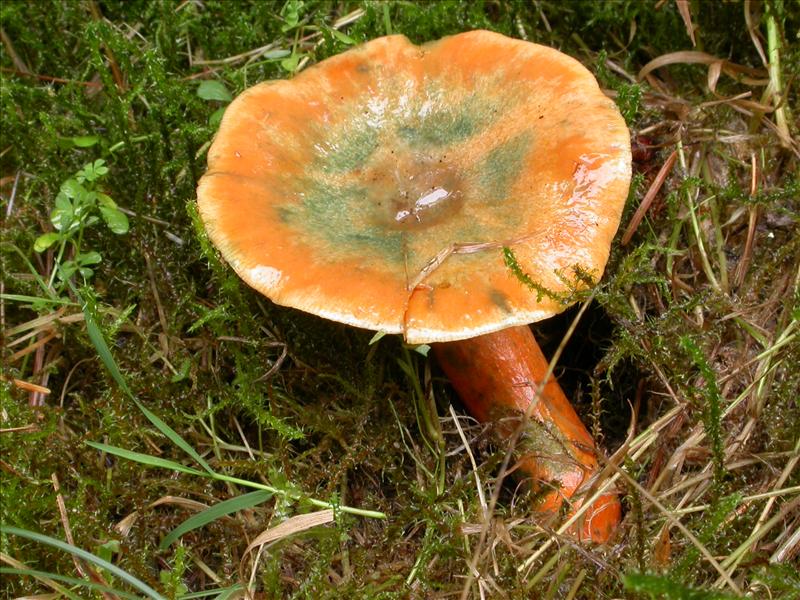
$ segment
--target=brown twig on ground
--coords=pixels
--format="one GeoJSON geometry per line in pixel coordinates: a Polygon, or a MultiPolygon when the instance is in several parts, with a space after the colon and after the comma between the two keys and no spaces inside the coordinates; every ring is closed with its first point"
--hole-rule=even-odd
{"type": "Polygon", "coordinates": [[[677,151],[673,151],[664,163],[655,178],[649,189],[633,216],[622,238],[621,243],[623,246],[628,244],[632,238],[650,206],[663,185],[667,177],[671,171],[677,157],[677,151]]]}
{"type": "Polygon", "coordinates": [[[20,72],[24,74],[30,74],[30,70],[26,63],[22,60],[16,52],[14,47],[10,38],[2,27],[0,27],[0,37],[13,63],[20,72]]]}
{"type": "MultiPolygon", "coordinates": [[[[52,473],[51,478],[56,496],[56,500],[66,540],[70,545],[74,546],[75,544],[73,537],[66,507],[60,488],[60,484],[56,473],[52,473]]],[[[72,555],[72,559],[79,577],[88,578],[97,583],[108,587],[108,584],[101,575],[88,564],[83,563],[77,556],[72,555]]],[[[106,592],[101,592],[102,596],[107,600],[112,600],[116,597],[106,592]]]]}
{"type": "MultiPolygon", "coordinates": [[[[121,92],[125,92],[127,89],[122,72],[112,50],[107,44],[103,44],[104,51],[108,60],[117,88],[121,92]]],[[[87,3],[92,16],[95,21],[102,21],[103,17],[99,7],[95,0],[91,0],[87,3]]]]}
{"type": "Polygon", "coordinates": [[[52,76],[36,74],[28,72],[24,72],[18,69],[13,69],[5,67],[0,67],[0,71],[22,77],[28,77],[47,82],[69,84],[74,84],[89,87],[96,87],[100,88],[104,86],[101,82],[88,81],[83,81],[68,79],[52,76]]]}

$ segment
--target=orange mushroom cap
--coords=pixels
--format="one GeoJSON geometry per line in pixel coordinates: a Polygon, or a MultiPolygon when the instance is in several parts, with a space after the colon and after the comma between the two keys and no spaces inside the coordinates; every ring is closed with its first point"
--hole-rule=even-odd
{"type": "Polygon", "coordinates": [[[580,286],[575,266],[598,279],[604,269],[627,194],[631,171],[629,132],[614,103],[602,94],[593,76],[579,62],[553,49],[486,31],[471,31],[417,47],[401,35],[382,37],[324,61],[289,80],[263,82],[245,91],[228,107],[208,156],[208,169],[198,187],[199,210],[210,237],[242,279],[277,303],[364,328],[402,334],[412,343],[459,340],[546,318],[566,308],[558,299],[533,295],[505,265],[502,248],[511,247],[521,268],[543,287],[560,293],[580,286]]]}

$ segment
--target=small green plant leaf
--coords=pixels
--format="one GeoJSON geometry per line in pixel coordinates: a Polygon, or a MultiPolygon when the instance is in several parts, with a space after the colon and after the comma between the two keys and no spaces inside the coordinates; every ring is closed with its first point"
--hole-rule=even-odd
{"type": "Polygon", "coordinates": [[[88,208],[88,207],[92,207],[96,205],[98,198],[98,193],[94,191],[88,191],[83,195],[81,204],[88,208]]]}
{"type": "Polygon", "coordinates": [[[300,60],[300,55],[292,53],[292,55],[285,59],[280,62],[281,67],[288,72],[292,73],[296,70],[300,60]]]}
{"type": "Polygon", "coordinates": [[[73,212],[73,205],[68,196],[62,189],[57,195],[55,199],[55,210],[68,211],[73,212]]]}
{"type": "Polygon", "coordinates": [[[271,50],[264,53],[261,57],[267,60],[274,60],[286,57],[290,55],[291,51],[287,49],[274,49],[276,50],[271,50]]]}
{"type": "Polygon", "coordinates": [[[387,332],[383,331],[377,331],[374,335],[370,340],[368,345],[373,345],[380,341],[383,337],[387,335],[387,332]]]}
{"type": "Polygon", "coordinates": [[[200,83],[197,90],[197,94],[201,99],[209,101],[230,102],[233,98],[231,94],[227,89],[224,84],[216,80],[205,80],[200,83]]]}
{"type": "Polygon", "coordinates": [[[66,299],[60,298],[46,298],[34,296],[14,294],[0,294],[0,298],[4,300],[26,303],[40,303],[44,306],[48,306],[52,304],[70,306],[78,306],[77,304],[66,299]]]}
{"type": "Polygon", "coordinates": [[[385,35],[393,35],[393,27],[391,22],[390,7],[389,3],[383,3],[382,7],[383,11],[383,22],[385,31],[385,35]]]}
{"type": "Polygon", "coordinates": [[[112,232],[119,235],[127,233],[129,229],[129,222],[127,216],[116,207],[102,205],[98,207],[102,217],[106,224],[112,232]]]}
{"type": "Polygon", "coordinates": [[[219,108],[210,115],[208,123],[211,128],[217,129],[219,126],[226,110],[225,106],[219,108]]]}
{"type": "Polygon", "coordinates": [[[85,181],[93,182],[95,181],[109,172],[108,167],[105,166],[105,160],[101,159],[97,159],[93,163],[89,163],[77,173],[76,177],[77,181],[81,183],[85,181]]]}
{"type": "Polygon", "coordinates": [[[300,21],[300,13],[304,5],[303,0],[288,0],[280,12],[280,15],[285,19],[285,24],[280,28],[284,33],[296,27],[300,21]]]}
{"type": "Polygon", "coordinates": [[[431,346],[427,344],[420,344],[413,347],[414,351],[425,357],[427,357],[431,349],[431,346]]]}
{"type": "MultiPolygon", "coordinates": [[[[60,192],[64,194],[68,198],[73,199],[82,197],[85,192],[85,188],[83,187],[78,179],[69,178],[63,182],[60,188],[60,192]]],[[[58,195],[56,201],[56,205],[58,208],[58,195]]]]}
{"type": "Polygon", "coordinates": [[[114,554],[120,553],[120,548],[121,546],[119,540],[110,540],[98,546],[97,555],[101,558],[108,561],[112,561],[114,554]]]}
{"type": "Polygon", "coordinates": [[[186,520],[168,534],[159,545],[159,550],[164,550],[188,532],[206,525],[224,516],[246,509],[251,508],[268,500],[274,495],[269,491],[255,491],[220,502],[186,520]]]}
{"type": "MultiPolygon", "coordinates": [[[[50,215],[50,222],[57,231],[67,231],[73,222],[74,214],[71,203],[67,209],[55,208],[50,215]]],[[[70,200],[66,200],[67,204],[70,200]]]]}
{"type": "Polygon", "coordinates": [[[117,208],[117,205],[111,197],[104,193],[100,192],[96,192],[95,197],[99,205],[100,206],[104,206],[113,208],[117,208]]]}
{"type": "MultiPolygon", "coordinates": [[[[177,446],[183,450],[188,454],[210,474],[216,474],[209,465],[199,454],[196,450],[168,425],[156,415],[150,411],[143,405],[139,401],[134,399],[137,406],[154,425],[169,439],[177,446]]],[[[131,398],[134,398],[131,392],[131,398]]]]}
{"type": "Polygon", "coordinates": [[[87,148],[95,145],[98,143],[100,138],[97,136],[78,136],[70,138],[75,147],[83,148],[87,148]]]}
{"type": "Polygon", "coordinates": [[[357,43],[354,39],[340,31],[335,29],[331,29],[331,32],[336,39],[344,44],[349,45],[354,45],[357,43]]]}
{"type": "Polygon", "coordinates": [[[64,262],[59,266],[58,271],[58,276],[60,280],[65,282],[69,280],[74,274],[77,271],[78,267],[74,260],[69,260],[64,262]]]}
{"type": "Polygon", "coordinates": [[[50,232],[40,236],[35,240],[34,245],[34,251],[38,252],[42,252],[51,246],[60,239],[60,234],[55,232],[50,232]]]}
{"type": "Polygon", "coordinates": [[[190,359],[187,358],[182,361],[178,370],[171,378],[170,381],[172,383],[177,383],[184,380],[188,377],[190,371],[191,363],[190,359]]]}
{"type": "Polygon", "coordinates": [[[84,265],[99,264],[102,260],[102,256],[98,252],[94,251],[83,253],[76,255],[75,260],[79,265],[84,265]]]}

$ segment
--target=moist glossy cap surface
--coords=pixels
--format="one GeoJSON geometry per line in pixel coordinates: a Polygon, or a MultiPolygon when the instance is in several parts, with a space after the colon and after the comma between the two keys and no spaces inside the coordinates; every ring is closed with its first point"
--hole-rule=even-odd
{"type": "Polygon", "coordinates": [[[564,309],[564,304],[546,295],[538,299],[504,263],[503,247],[511,247],[523,271],[542,287],[560,293],[578,285],[575,266],[600,279],[621,214],[630,179],[629,133],[613,102],[602,94],[593,76],[575,60],[555,50],[486,31],[472,31],[416,47],[403,36],[382,37],[324,61],[289,80],[264,82],[247,90],[228,107],[208,157],[208,169],[198,188],[199,210],[210,237],[241,278],[275,302],[360,327],[402,334],[412,343],[462,339],[545,318],[564,309]]]}

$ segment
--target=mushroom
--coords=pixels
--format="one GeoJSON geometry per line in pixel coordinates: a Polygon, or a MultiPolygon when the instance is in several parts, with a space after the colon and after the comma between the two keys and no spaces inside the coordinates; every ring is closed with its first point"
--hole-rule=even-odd
{"type": "MultiPolygon", "coordinates": [[[[362,328],[402,334],[409,344],[428,343],[465,404],[482,421],[529,413],[520,463],[542,497],[540,510],[551,514],[574,494],[587,488],[598,469],[595,445],[553,377],[537,393],[548,366],[527,325],[565,310],[565,296],[602,275],[631,180],[629,132],[614,103],[603,95],[591,73],[577,61],[553,49],[486,31],[471,31],[417,47],[401,35],[379,38],[326,60],[288,80],[268,81],[247,89],[228,107],[208,156],[208,169],[198,186],[198,209],[209,235],[227,261],[247,283],[277,303],[362,328]],[[533,293],[520,279],[524,279],[540,292],[533,293]]],[[[590,507],[578,535],[599,542],[607,540],[621,514],[615,494],[606,493],[590,507]]]]}

